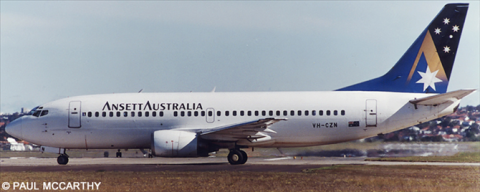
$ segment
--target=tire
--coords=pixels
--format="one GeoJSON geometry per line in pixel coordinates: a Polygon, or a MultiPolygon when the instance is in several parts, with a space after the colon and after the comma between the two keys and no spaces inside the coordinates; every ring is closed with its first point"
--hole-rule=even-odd
{"type": "Polygon", "coordinates": [[[246,152],[242,150],[238,150],[242,153],[243,159],[239,164],[245,164],[248,158],[248,156],[246,152]]]}
{"type": "Polygon", "coordinates": [[[231,150],[230,153],[229,153],[227,158],[229,163],[232,165],[242,164],[242,163],[244,160],[245,159],[242,152],[240,150],[234,149],[235,150],[231,150]]]}
{"type": "Polygon", "coordinates": [[[69,158],[68,157],[64,155],[59,155],[61,156],[57,157],[57,163],[61,165],[65,165],[69,162],[69,158]]]}

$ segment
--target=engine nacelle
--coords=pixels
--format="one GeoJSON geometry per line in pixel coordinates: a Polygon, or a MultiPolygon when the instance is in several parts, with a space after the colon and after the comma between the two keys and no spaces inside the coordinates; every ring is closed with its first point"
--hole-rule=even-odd
{"type": "Polygon", "coordinates": [[[199,142],[196,133],[184,131],[168,130],[157,130],[152,135],[152,144],[151,148],[153,155],[163,157],[192,157],[203,156],[202,150],[199,150],[199,142]]]}

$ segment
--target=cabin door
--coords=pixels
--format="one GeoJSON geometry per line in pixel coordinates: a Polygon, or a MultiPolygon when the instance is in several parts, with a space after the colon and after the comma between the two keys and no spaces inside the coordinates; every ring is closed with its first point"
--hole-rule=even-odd
{"type": "Polygon", "coordinates": [[[68,124],[69,128],[80,128],[81,126],[81,101],[72,101],[69,103],[68,120],[68,124]]]}
{"type": "Polygon", "coordinates": [[[373,99],[368,99],[370,100],[366,100],[366,127],[376,127],[377,125],[377,101],[373,99]]]}

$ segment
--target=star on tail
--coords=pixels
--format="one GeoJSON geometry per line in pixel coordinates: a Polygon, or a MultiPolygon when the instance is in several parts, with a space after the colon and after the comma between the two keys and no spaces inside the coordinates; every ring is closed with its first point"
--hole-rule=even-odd
{"type": "Polygon", "coordinates": [[[418,71],[422,78],[415,83],[423,83],[424,85],[423,91],[424,91],[429,87],[436,91],[435,84],[435,83],[442,82],[442,80],[436,77],[436,73],[437,74],[439,70],[432,72],[431,71],[428,65],[425,73],[418,71]]]}

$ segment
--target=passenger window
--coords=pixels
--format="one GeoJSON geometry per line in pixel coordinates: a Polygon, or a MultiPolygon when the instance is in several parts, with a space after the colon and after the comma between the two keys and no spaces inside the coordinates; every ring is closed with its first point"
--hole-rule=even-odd
{"type": "Polygon", "coordinates": [[[88,112],[88,117],[92,117],[92,112],[88,112]]]}
{"type": "Polygon", "coordinates": [[[102,112],[102,117],[106,117],[106,112],[102,112]]]}
{"type": "Polygon", "coordinates": [[[291,117],[292,116],[296,115],[295,114],[295,113],[292,109],[290,112],[291,117]]]}
{"type": "Polygon", "coordinates": [[[195,117],[199,116],[198,115],[198,111],[195,111],[194,114],[195,117]]]}
{"type": "Polygon", "coordinates": [[[305,112],[305,116],[308,116],[309,115],[309,111],[307,109],[305,112]]]}
{"type": "Polygon", "coordinates": [[[116,116],[119,117],[121,116],[121,112],[116,112],[116,116]]]}
{"type": "Polygon", "coordinates": [[[174,111],[173,114],[176,118],[178,116],[178,112],[176,111],[174,111]]]}
{"type": "Polygon", "coordinates": [[[326,113],[327,116],[330,116],[330,110],[327,110],[326,113]]]}
{"type": "MultiPolygon", "coordinates": [[[[221,116],[221,111],[217,111],[217,116],[221,116]]],[[[226,114],[226,116],[227,116],[227,115],[226,114]]]]}
{"type": "Polygon", "coordinates": [[[344,116],[345,114],[345,110],[341,110],[341,115],[344,116]]]}
{"type": "Polygon", "coordinates": [[[244,116],[244,111],[240,111],[240,116],[244,116]]]}
{"type": "Polygon", "coordinates": [[[336,111],[335,109],[333,113],[336,117],[338,114],[337,109],[336,111]]]}
{"type": "Polygon", "coordinates": [[[269,112],[269,116],[273,116],[273,111],[270,110],[269,112]]]}
{"type": "Polygon", "coordinates": [[[162,111],[159,112],[159,117],[163,117],[164,116],[164,112],[162,111]]]}
{"type": "Polygon", "coordinates": [[[114,113],[113,112],[109,112],[109,116],[112,117],[114,116],[114,113]]]}
{"type": "Polygon", "coordinates": [[[254,112],[256,117],[257,116],[259,115],[259,111],[256,111],[254,112]]]}
{"type": "Polygon", "coordinates": [[[205,111],[201,111],[201,116],[205,116],[205,111]]]}
{"type": "Polygon", "coordinates": [[[312,110],[312,116],[315,116],[316,115],[316,111],[314,110],[312,110]]]}
{"type": "Polygon", "coordinates": [[[237,111],[232,111],[232,115],[235,116],[237,116],[237,111]]]}
{"type": "Polygon", "coordinates": [[[289,115],[288,114],[288,113],[285,109],[283,112],[284,117],[285,116],[289,115]]]}
{"type": "Polygon", "coordinates": [[[185,116],[185,112],[183,111],[181,111],[180,114],[183,118],[185,116]]]}
{"type": "Polygon", "coordinates": [[[147,112],[149,111],[145,112],[145,117],[149,117],[149,112],[147,112]]]}
{"type": "Polygon", "coordinates": [[[302,115],[302,111],[300,110],[297,111],[298,116],[301,116],[302,115]]]}
{"type": "Polygon", "coordinates": [[[95,112],[95,117],[99,117],[99,112],[95,112]]]}
{"type": "Polygon", "coordinates": [[[124,112],[124,117],[127,117],[128,116],[128,112],[124,112]]]}
{"type": "Polygon", "coordinates": [[[153,113],[152,111],[152,117],[156,117],[157,114],[155,110],[153,113]]]}
{"type": "Polygon", "coordinates": [[[142,117],[142,112],[139,111],[138,113],[138,117],[142,117]]]}
{"type": "Polygon", "coordinates": [[[262,116],[266,116],[266,111],[262,111],[262,116]]]}
{"type": "Polygon", "coordinates": [[[320,110],[319,113],[320,116],[323,116],[323,110],[320,110]]]}
{"type": "Polygon", "coordinates": [[[229,111],[225,111],[225,116],[229,116],[229,111]]]}
{"type": "Polygon", "coordinates": [[[212,111],[208,111],[208,116],[213,116],[213,112],[212,111]]]}
{"type": "Polygon", "coordinates": [[[253,115],[252,114],[251,111],[248,111],[247,114],[249,116],[253,115]]]}
{"type": "Polygon", "coordinates": [[[192,116],[192,112],[190,111],[188,111],[187,113],[187,117],[188,115],[189,117],[192,116]]]}
{"type": "Polygon", "coordinates": [[[131,112],[131,117],[135,117],[135,112],[131,112]]]}
{"type": "Polygon", "coordinates": [[[276,113],[277,116],[280,116],[281,114],[281,112],[277,110],[276,113]]]}

